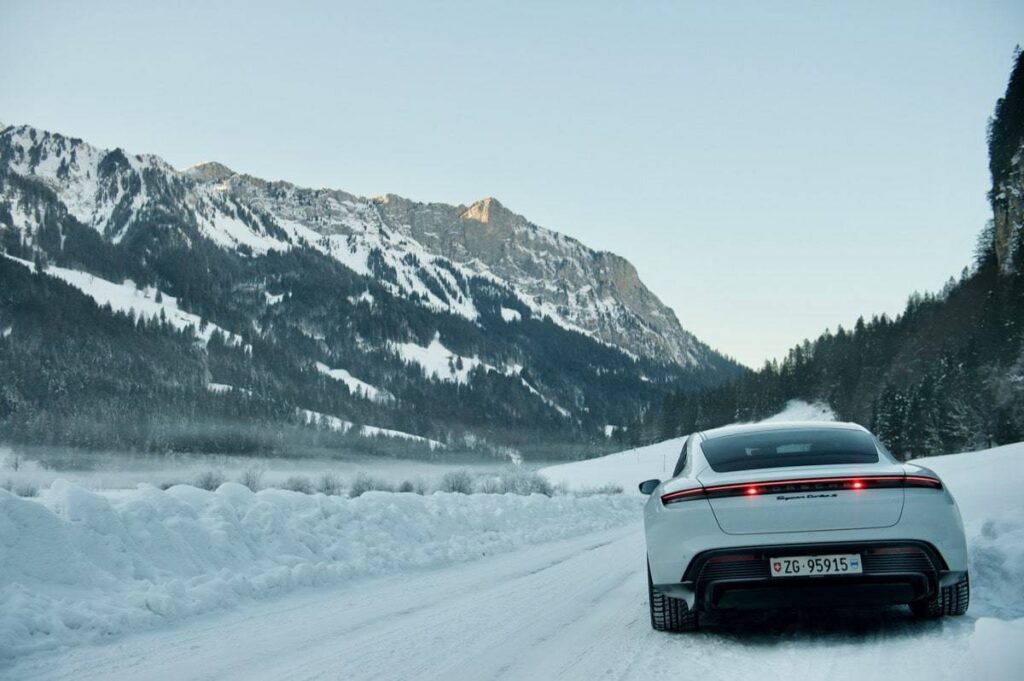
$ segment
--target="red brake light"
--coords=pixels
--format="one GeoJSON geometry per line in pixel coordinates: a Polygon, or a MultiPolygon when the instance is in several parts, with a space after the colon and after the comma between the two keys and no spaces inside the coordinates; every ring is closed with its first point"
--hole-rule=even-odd
{"type": "Polygon", "coordinates": [[[935,489],[942,489],[942,484],[940,480],[928,476],[916,475],[908,475],[905,479],[905,487],[921,487],[935,489]]]}
{"type": "Polygon", "coordinates": [[[668,504],[683,501],[690,499],[703,497],[705,495],[705,491],[703,487],[699,488],[682,490],[666,494],[661,497],[662,504],[668,504]]]}
{"type": "Polygon", "coordinates": [[[879,489],[909,487],[935,489],[942,489],[941,481],[933,477],[921,475],[879,475],[875,476],[807,478],[737,483],[689,489],[670,493],[660,497],[664,505],[700,498],[717,498],[739,496],[755,496],[767,494],[788,494],[806,492],[879,489]]]}

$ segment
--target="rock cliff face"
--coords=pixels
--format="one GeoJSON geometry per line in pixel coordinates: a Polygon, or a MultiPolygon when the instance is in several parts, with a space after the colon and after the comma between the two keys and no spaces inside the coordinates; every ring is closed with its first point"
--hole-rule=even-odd
{"type": "Polygon", "coordinates": [[[416,203],[391,195],[376,200],[386,222],[432,251],[481,273],[489,273],[509,282],[544,311],[592,334],[602,340],[641,355],[666,359],[685,366],[699,362],[706,348],[680,326],[675,314],[642,283],[634,266],[623,258],[612,253],[595,251],[576,240],[538,226],[489,197],[467,207],[416,203]]]}
{"type": "Polygon", "coordinates": [[[489,197],[468,206],[418,203],[393,195],[368,199],[337,190],[301,188],[285,182],[270,182],[238,173],[214,161],[178,171],[158,157],[99,149],[77,139],[24,126],[6,129],[0,139],[0,170],[12,177],[39,181],[57,196],[55,205],[9,181],[0,190],[0,198],[10,206],[11,222],[30,244],[49,210],[64,211],[114,244],[130,236],[137,224],[181,230],[186,238],[208,238],[220,246],[256,256],[298,248],[315,248],[360,273],[377,277],[395,294],[413,298],[429,308],[475,318],[478,312],[465,285],[465,276],[484,276],[510,289],[533,313],[633,354],[686,367],[706,365],[718,356],[681,327],[673,312],[644,286],[631,263],[612,253],[594,251],[576,240],[538,226],[489,197]]]}
{"type": "Polygon", "coordinates": [[[994,247],[1000,273],[1006,275],[1016,273],[1021,259],[1021,250],[1024,246],[1024,141],[1022,141],[1011,161],[1005,176],[993,193],[994,231],[994,247]]]}

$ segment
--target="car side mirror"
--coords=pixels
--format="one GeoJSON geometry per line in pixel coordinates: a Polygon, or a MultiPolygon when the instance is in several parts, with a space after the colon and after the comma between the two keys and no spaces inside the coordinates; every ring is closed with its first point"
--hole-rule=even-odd
{"type": "Polygon", "coordinates": [[[642,494],[647,495],[651,495],[661,482],[659,479],[651,479],[643,481],[639,485],[639,490],[642,494]]]}

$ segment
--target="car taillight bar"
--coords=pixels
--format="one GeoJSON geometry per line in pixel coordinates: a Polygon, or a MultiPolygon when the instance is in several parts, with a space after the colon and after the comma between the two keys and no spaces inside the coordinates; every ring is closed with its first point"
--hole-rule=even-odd
{"type": "Polygon", "coordinates": [[[914,475],[908,475],[905,479],[905,487],[921,487],[935,489],[942,489],[942,484],[939,479],[926,476],[914,475]]]}
{"type": "Polygon", "coordinates": [[[882,475],[878,476],[852,476],[821,478],[795,479],[718,485],[677,491],[661,496],[662,503],[666,505],[699,498],[716,498],[740,496],[759,496],[765,494],[834,491],[842,490],[859,491],[873,489],[912,487],[942,489],[942,482],[936,478],[919,475],[882,475]]]}

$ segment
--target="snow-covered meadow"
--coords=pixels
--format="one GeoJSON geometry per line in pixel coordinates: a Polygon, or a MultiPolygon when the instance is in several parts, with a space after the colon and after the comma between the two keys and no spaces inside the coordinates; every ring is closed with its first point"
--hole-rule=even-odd
{"type": "Polygon", "coordinates": [[[67,480],[85,489],[110,494],[134,490],[140,483],[164,488],[179,484],[195,484],[201,479],[218,478],[226,482],[243,482],[255,474],[263,487],[281,486],[291,478],[307,479],[314,485],[325,475],[335,476],[346,488],[357,476],[366,475],[395,487],[407,482],[433,489],[443,476],[451,471],[468,469],[477,474],[497,474],[510,468],[511,462],[494,459],[443,458],[437,461],[415,460],[385,457],[349,456],[334,458],[307,456],[280,457],[201,454],[174,454],[158,455],[121,452],[93,452],[60,448],[11,448],[0,445],[0,487],[39,491],[49,487],[56,480],[67,480]]]}

